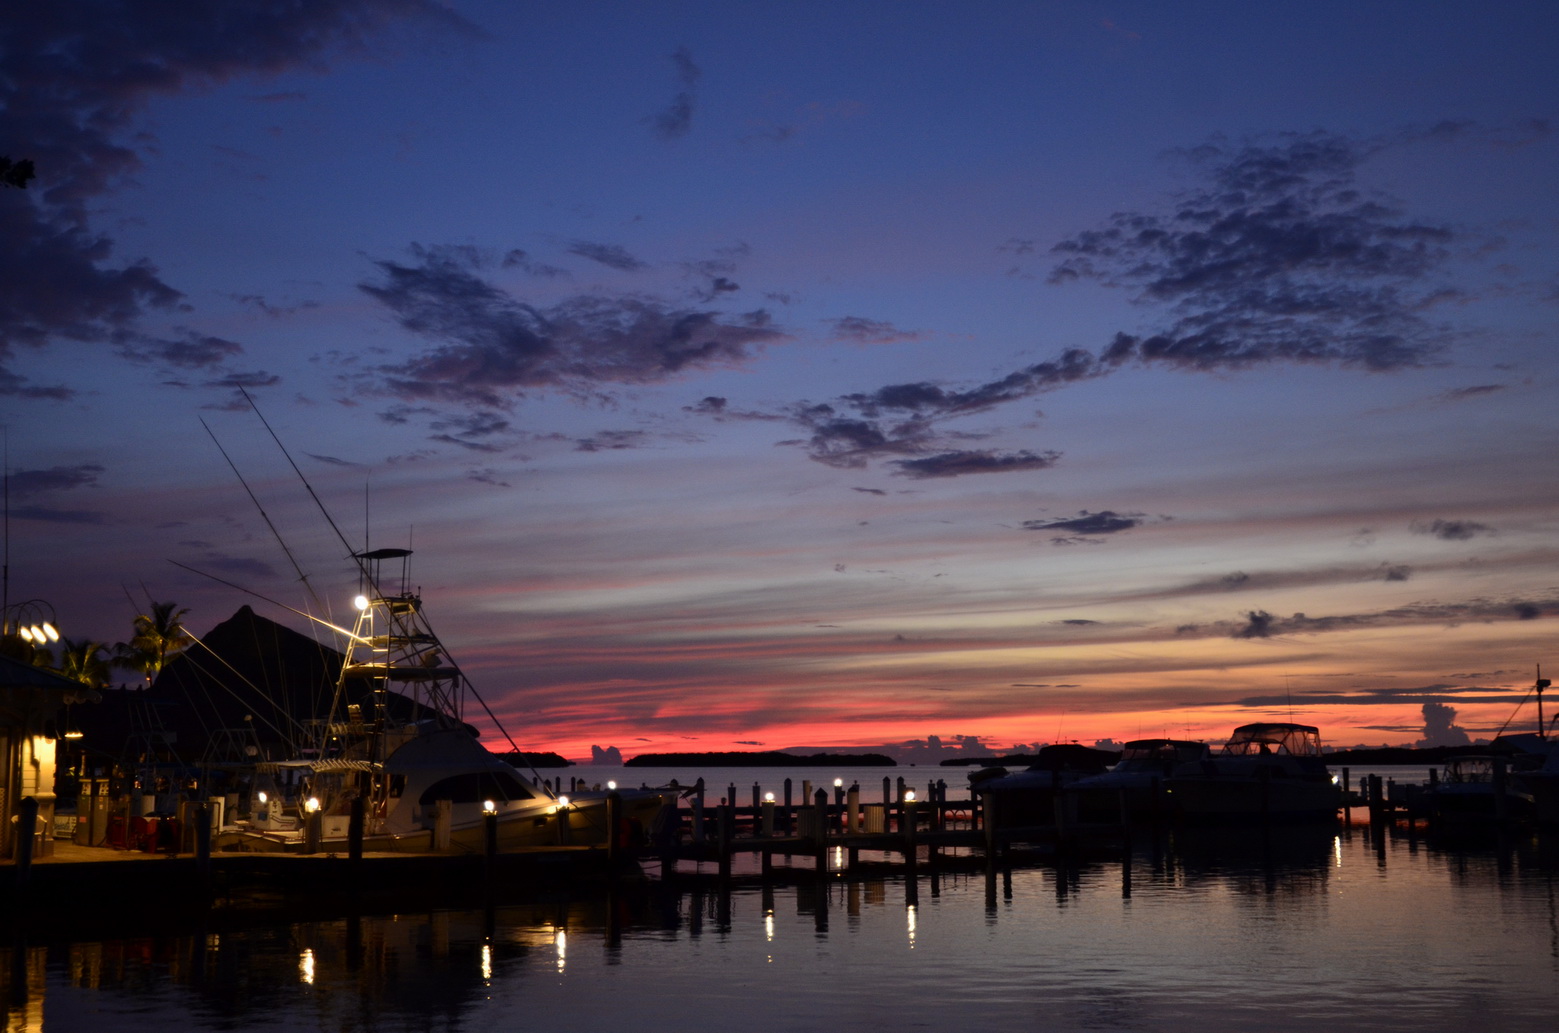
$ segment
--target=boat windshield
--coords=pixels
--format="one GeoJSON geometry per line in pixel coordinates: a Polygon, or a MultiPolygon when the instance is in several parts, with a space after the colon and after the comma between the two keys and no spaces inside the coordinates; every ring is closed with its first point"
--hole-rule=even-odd
{"type": "Polygon", "coordinates": [[[1163,739],[1128,741],[1123,748],[1120,764],[1127,767],[1144,765],[1159,766],[1193,762],[1202,759],[1208,751],[1205,743],[1163,739]]]}
{"type": "Polygon", "coordinates": [[[1253,755],[1272,754],[1305,757],[1322,755],[1319,734],[1317,727],[1283,723],[1265,723],[1242,726],[1234,731],[1223,752],[1228,755],[1253,755]]]}

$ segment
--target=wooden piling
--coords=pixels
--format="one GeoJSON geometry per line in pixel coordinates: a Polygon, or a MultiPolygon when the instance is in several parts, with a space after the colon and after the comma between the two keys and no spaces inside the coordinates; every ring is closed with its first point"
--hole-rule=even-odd
{"type": "Polygon", "coordinates": [[[353,865],[359,865],[362,859],[365,824],[365,805],[362,796],[354,796],[350,802],[348,833],[348,856],[353,865]]]}

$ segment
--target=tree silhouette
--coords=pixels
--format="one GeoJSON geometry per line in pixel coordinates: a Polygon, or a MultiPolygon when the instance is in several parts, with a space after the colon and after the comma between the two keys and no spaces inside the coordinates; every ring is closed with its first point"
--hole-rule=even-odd
{"type": "Polygon", "coordinates": [[[145,674],[148,682],[153,680],[171,658],[177,655],[195,641],[182,624],[182,617],[189,612],[187,608],[178,608],[175,602],[152,602],[148,613],[137,615],[134,619],[135,634],[129,642],[116,652],[118,662],[145,674]]]}

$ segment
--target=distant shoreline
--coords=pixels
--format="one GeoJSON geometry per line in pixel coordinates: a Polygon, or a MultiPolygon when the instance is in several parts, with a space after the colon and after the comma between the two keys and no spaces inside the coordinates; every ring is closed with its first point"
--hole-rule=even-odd
{"type": "Polygon", "coordinates": [[[828,754],[796,755],[779,751],[747,752],[731,752],[642,754],[624,761],[623,767],[724,767],[873,766],[888,767],[897,766],[897,761],[883,754],[828,754]]]}

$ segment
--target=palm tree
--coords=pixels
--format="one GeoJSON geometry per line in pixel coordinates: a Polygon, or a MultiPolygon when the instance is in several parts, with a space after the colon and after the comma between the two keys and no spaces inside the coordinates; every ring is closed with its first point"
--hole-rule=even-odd
{"type": "Polygon", "coordinates": [[[58,665],[55,669],[61,676],[94,688],[100,688],[109,682],[109,662],[103,655],[106,649],[103,644],[85,639],[74,640],[67,638],[60,640],[60,656],[58,665]]]}
{"type": "Polygon", "coordinates": [[[133,669],[143,672],[150,683],[168,662],[194,642],[194,638],[183,626],[182,619],[189,611],[172,602],[152,602],[148,613],[137,615],[134,619],[135,634],[130,641],[119,653],[120,661],[133,669]]]}

